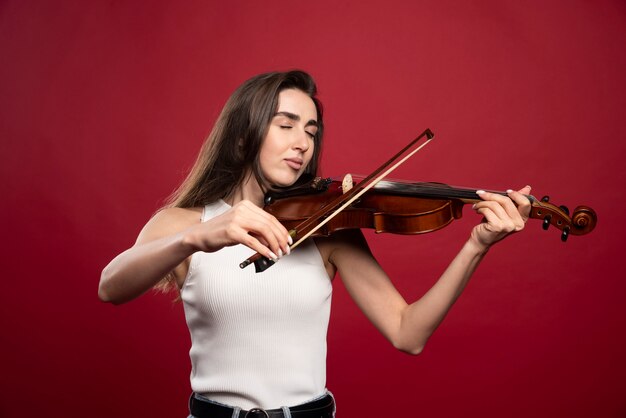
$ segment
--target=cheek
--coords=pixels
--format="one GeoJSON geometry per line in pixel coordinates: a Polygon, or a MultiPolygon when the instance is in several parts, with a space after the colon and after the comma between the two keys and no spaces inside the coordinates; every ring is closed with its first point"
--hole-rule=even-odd
{"type": "Polygon", "coordinates": [[[263,173],[266,177],[268,168],[272,165],[271,155],[266,151],[268,150],[261,150],[261,151],[259,155],[259,167],[262,173],[263,173]]]}
{"type": "Polygon", "coordinates": [[[259,153],[259,157],[262,163],[263,161],[267,162],[275,155],[276,155],[278,151],[276,146],[270,138],[266,138],[266,139],[261,146],[259,153]]]}

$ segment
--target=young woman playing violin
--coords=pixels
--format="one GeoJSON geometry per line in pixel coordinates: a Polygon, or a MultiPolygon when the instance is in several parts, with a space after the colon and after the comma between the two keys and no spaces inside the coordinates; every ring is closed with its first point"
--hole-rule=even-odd
{"type": "Polygon", "coordinates": [[[310,75],[300,71],[262,74],[248,80],[235,91],[226,104],[189,175],[168,206],[159,211],[142,229],[134,246],[117,256],[103,269],[99,289],[100,300],[117,304],[132,300],[153,287],[171,285],[179,290],[192,340],[190,355],[192,364],[190,409],[192,417],[334,417],[334,400],[325,387],[326,334],[329,317],[332,279],[338,272],[352,298],[375,327],[398,349],[415,355],[421,352],[427,341],[465,287],[478,264],[493,244],[523,228],[529,215],[528,186],[519,191],[508,191],[506,196],[479,191],[481,200],[472,208],[485,219],[474,227],[466,243],[433,287],[417,301],[407,304],[370,252],[360,229],[342,231],[325,238],[310,238],[291,253],[292,238],[278,220],[263,210],[265,192],[274,188],[292,186],[304,173],[316,175],[323,133],[321,105],[316,96],[316,87],[310,75]],[[255,251],[279,262],[261,275],[238,265],[255,251]]]}

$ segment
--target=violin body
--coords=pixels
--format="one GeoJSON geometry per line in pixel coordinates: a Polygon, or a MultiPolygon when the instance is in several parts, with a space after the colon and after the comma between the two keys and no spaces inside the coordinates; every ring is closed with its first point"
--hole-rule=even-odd
{"type": "MultiPolygon", "coordinates": [[[[388,233],[412,235],[433,232],[446,226],[462,216],[462,207],[464,203],[458,199],[431,199],[403,194],[393,194],[375,189],[367,192],[361,198],[339,213],[315,232],[314,236],[328,236],[337,231],[346,229],[363,228],[372,229],[377,233],[388,233]]],[[[264,210],[273,215],[289,230],[295,229],[304,221],[343,194],[342,181],[328,179],[324,191],[310,189],[312,193],[280,198],[280,195],[274,195],[268,200],[264,210]]],[[[308,230],[298,230],[298,235],[306,234],[308,230]]]]}

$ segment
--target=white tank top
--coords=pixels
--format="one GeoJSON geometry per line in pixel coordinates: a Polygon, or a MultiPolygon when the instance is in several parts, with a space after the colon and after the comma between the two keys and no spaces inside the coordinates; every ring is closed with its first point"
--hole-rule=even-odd
{"type": "MultiPolygon", "coordinates": [[[[190,267],[181,292],[187,324],[191,334],[191,386],[193,391],[219,402],[247,409],[258,407],[267,409],[300,404],[324,393],[326,376],[326,337],[330,312],[332,286],[315,242],[308,240],[264,272],[256,274],[253,265],[241,270],[238,264],[254,253],[243,245],[228,247],[214,253],[196,252],[192,257],[190,267]]],[[[203,222],[228,210],[231,206],[220,200],[205,207],[202,217],[203,222]]]]}

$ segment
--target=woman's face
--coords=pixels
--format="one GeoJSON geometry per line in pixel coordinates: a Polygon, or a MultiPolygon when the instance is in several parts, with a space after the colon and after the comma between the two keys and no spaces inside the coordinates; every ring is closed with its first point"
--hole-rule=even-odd
{"type": "Polygon", "coordinates": [[[260,164],[263,174],[269,183],[279,186],[288,186],[293,184],[305,170],[312,157],[315,144],[315,135],[317,131],[317,113],[314,102],[306,93],[296,89],[287,89],[279,93],[278,109],[269,126],[268,132],[261,147],[260,156],[260,164]]]}

